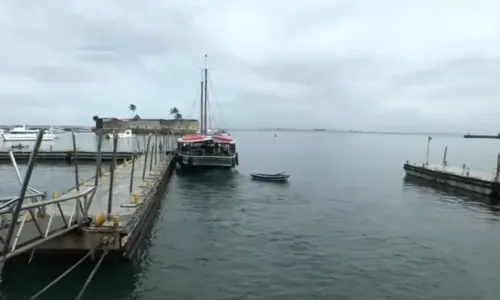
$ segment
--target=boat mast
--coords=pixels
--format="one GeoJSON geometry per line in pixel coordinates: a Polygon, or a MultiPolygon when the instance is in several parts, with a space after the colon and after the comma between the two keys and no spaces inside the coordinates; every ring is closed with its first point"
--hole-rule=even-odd
{"type": "Polygon", "coordinates": [[[201,77],[200,84],[201,82],[200,97],[200,134],[204,134],[204,114],[203,116],[204,108],[204,86],[203,73],[203,69],[201,73],[201,77]]]}
{"type": "Polygon", "coordinates": [[[207,134],[207,115],[208,95],[208,79],[207,60],[207,55],[205,55],[205,63],[204,76],[205,74],[204,82],[205,80],[204,87],[204,92],[205,96],[203,109],[204,109],[203,115],[204,117],[203,121],[204,123],[204,133],[202,134],[207,134]]]}

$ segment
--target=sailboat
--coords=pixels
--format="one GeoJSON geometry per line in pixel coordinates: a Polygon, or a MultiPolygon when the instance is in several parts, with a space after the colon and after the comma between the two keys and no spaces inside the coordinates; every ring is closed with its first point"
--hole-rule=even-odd
{"type": "Polygon", "coordinates": [[[202,74],[200,94],[200,129],[198,133],[193,135],[188,135],[180,137],[177,141],[177,152],[176,154],[177,162],[181,169],[195,170],[204,169],[223,168],[227,169],[234,168],[239,164],[238,155],[236,151],[236,141],[228,134],[227,130],[220,130],[212,131],[208,129],[208,117],[207,113],[208,107],[208,70],[206,66],[207,55],[205,55],[205,67],[202,74]]]}

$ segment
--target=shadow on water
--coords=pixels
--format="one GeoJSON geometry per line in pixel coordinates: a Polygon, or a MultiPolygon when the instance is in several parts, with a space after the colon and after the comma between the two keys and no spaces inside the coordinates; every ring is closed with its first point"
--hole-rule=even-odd
{"type": "Polygon", "coordinates": [[[416,178],[405,176],[403,182],[405,187],[415,190],[421,194],[429,193],[429,188],[432,194],[439,195],[439,200],[449,202],[451,201],[466,207],[470,207],[470,205],[490,210],[492,214],[500,217],[500,207],[497,202],[492,202],[491,198],[479,194],[466,191],[438,183],[416,178]]]}
{"type": "MultiPolygon", "coordinates": [[[[7,264],[3,276],[4,281],[0,287],[0,292],[2,299],[28,299],[68,269],[71,264],[53,262],[49,265],[46,263],[29,264],[25,263],[7,264]]],[[[84,294],[83,299],[127,299],[133,293],[141,271],[141,267],[133,263],[111,265],[105,264],[98,270],[84,294]]],[[[49,289],[37,299],[44,299],[61,300],[74,299],[84,284],[87,278],[92,271],[94,265],[84,264],[79,266],[64,278],[49,289]]]]}
{"type": "MultiPolygon", "coordinates": [[[[140,294],[144,275],[150,264],[148,256],[153,240],[157,234],[158,221],[162,219],[162,214],[158,214],[153,222],[151,230],[146,239],[142,241],[136,256],[129,262],[115,262],[107,259],[98,270],[81,299],[136,299],[136,294],[140,294]]],[[[74,262],[64,261],[40,261],[30,264],[22,260],[17,260],[5,265],[3,272],[3,281],[0,286],[0,299],[28,299],[71,267],[74,262]]],[[[94,267],[96,262],[87,261],[78,267],[36,299],[66,300],[74,299],[84,284],[94,267]]],[[[158,211],[163,211],[161,205],[158,211]]]]}
{"type": "MultiPolygon", "coordinates": [[[[105,299],[126,300],[137,299],[143,291],[145,273],[152,266],[149,255],[154,240],[158,234],[158,226],[162,219],[164,212],[165,199],[161,199],[152,220],[146,228],[147,236],[141,241],[137,251],[130,262],[116,262],[112,260],[105,260],[96,273],[83,295],[82,299],[105,299]]],[[[75,261],[60,260],[42,261],[36,260],[29,265],[26,260],[11,260],[5,266],[3,272],[3,281],[0,285],[0,299],[16,299],[23,300],[28,299],[71,267],[75,261]]],[[[64,300],[74,299],[81,289],[96,264],[97,260],[93,262],[89,260],[78,266],[69,274],[36,299],[64,300]]]]}
{"type": "Polygon", "coordinates": [[[176,170],[176,174],[178,177],[183,179],[182,184],[190,185],[199,184],[215,187],[220,186],[225,186],[235,184],[241,176],[239,172],[235,169],[208,169],[204,170],[200,170],[196,172],[188,171],[176,170]]]}

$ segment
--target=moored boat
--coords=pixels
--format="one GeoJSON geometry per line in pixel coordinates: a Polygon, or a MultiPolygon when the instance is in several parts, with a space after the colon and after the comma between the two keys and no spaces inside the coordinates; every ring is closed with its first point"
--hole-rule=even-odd
{"type": "Polygon", "coordinates": [[[212,131],[208,129],[207,115],[208,99],[208,70],[205,66],[204,73],[204,80],[201,81],[200,118],[200,130],[199,134],[189,135],[183,136],[178,139],[177,151],[176,155],[178,164],[182,169],[199,169],[222,168],[234,168],[239,164],[238,155],[236,151],[236,143],[234,139],[230,137],[226,130],[216,130],[212,131]]]}
{"type": "MultiPolygon", "coordinates": [[[[2,138],[6,141],[36,141],[39,131],[40,130],[28,129],[23,125],[14,128],[8,132],[2,134],[2,138]]],[[[50,141],[54,140],[58,137],[53,134],[51,130],[45,130],[42,140],[45,141],[50,141]]]]}
{"type": "Polygon", "coordinates": [[[181,168],[187,169],[200,168],[234,168],[238,163],[238,156],[236,149],[235,141],[230,137],[210,136],[198,134],[184,136],[178,139],[178,146],[177,150],[178,162],[181,168]]]}
{"type": "MultiPolygon", "coordinates": [[[[120,138],[133,138],[135,136],[132,131],[133,130],[128,129],[123,132],[121,132],[117,133],[117,137],[120,138]]],[[[108,133],[106,136],[107,139],[112,139],[113,137],[113,133],[108,133]]]]}

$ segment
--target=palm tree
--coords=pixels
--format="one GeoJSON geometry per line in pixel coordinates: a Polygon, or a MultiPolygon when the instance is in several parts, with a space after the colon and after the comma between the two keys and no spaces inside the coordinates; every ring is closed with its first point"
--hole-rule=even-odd
{"type": "Polygon", "coordinates": [[[130,104],[128,108],[132,113],[132,115],[134,115],[134,111],[135,112],[137,108],[135,104],[130,104]]]}
{"type": "Polygon", "coordinates": [[[182,120],[183,118],[182,114],[179,111],[177,107],[174,107],[170,109],[170,113],[176,121],[177,120],[182,120]]]}
{"type": "Polygon", "coordinates": [[[179,109],[178,111],[177,107],[174,107],[170,109],[170,114],[174,116],[179,113],[179,109]]]}

